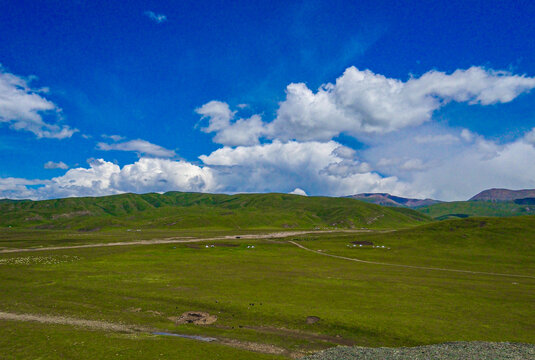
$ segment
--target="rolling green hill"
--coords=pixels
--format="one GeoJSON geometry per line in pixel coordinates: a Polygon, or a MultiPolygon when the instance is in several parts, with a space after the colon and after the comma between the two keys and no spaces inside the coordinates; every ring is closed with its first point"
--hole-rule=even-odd
{"type": "Polygon", "coordinates": [[[233,195],[170,192],[163,194],[125,194],[101,197],[70,198],[40,201],[0,201],[0,226],[42,229],[77,229],[83,231],[93,231],[106,228],[122,227],[151,228],[212,228],[235,229],[274,228],[361,228],[402,227],[429,221],[428,217],[410,209],[387,208],[346,198],[316,197],[307,197],[284,194],[245,194],[233,195]]]}
{"type": "Polygon", "coordinates": [[[492,201],[464,201],[441,203],[425,206],[417,209],[418,211],[435,219],[442,220],[452,218],[463,218],[475,216],[484,216],[503,217],[529,215],[535,214],[535,204],[523,203],[523,201],[515,200],[517,201],[490,202],[492,201]]]}

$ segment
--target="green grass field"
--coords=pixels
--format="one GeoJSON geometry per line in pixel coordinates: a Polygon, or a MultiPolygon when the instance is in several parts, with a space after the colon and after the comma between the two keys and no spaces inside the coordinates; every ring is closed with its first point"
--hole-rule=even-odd
{"type": "Polygon", "coordinates": [[[476,201],[459,201],[455,202],[448,202],[435,204],[421,207],[417,209],[421,213],[438,220],[483,216],[490,217],[499,217],[522,216],[535,214],[535,206],[532,204],[518,204],[512,201],[504,202],[476,201]]]}
{"type": "MultiPolygon", "coordinates": [[[[535,343],[535,217],[469,219],[438,222],[390,232],[305,234],[282,239],[234,239],[189,243],[84,248],[0,254],[0,313],[50,315],[76,319],[95,320],[168,332],[216,337],[220,342],[208,343],[187,339],[150,335],[151,331],[121,332],[60,324],[0,320],[0,347],[3,358],[93,358],[270,359],[296,357],[340,344],[353,344],[365,346],[409,346],[461,340],[509,341],[535,343]],[[450,272],[360,263],[303,250],[288,241],[328,254],[401,265],[422,266],[522,275],[526,278],[450,272]],[[219,319],[212,325],[175,324],[170,318],[192,310],[209,312],[219,319]],[[370,241],[385,248],[347,246],[358,240],[370,241]],[[321,320],[312,324],[306,323],[307,316],[317,316],[321,320]]],[[[3,228],[0,233],[0,247],[9,249],[187,236],[208,237],[238,233],[228,229],[205,231],[200,230],[145,229],[137,234],[124,229],[90,232],[3,228]]],[[[256,232],[242,228],[240,234],[256,232]]]]}

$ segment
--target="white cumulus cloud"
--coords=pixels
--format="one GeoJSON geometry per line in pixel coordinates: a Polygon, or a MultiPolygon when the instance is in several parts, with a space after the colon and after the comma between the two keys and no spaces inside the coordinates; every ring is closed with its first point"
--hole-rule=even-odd
{"type": "MultiPolygon", "coordinates": [[[[208,132],[216,132],[215,142],[229,146],[258,144],[260,138],[306,141],[328,141],[342,134],[358,137],[371,133],[386,133],[399,130],[407,127],[420,125],[430,120],[434,112],[449,102],[461,102],[471,104],[487,105],[510,102],[518,96],[535,88],[535,78],[475,66],[465,70],[459,69],[450,74],[434,70],[426,73],[419,77],[412,77],[407,81],[391,78],[365,70],[350,67],[333,83],[324,84],[315,92],[302,83],[290,83],[286,89],[286,99],[280,103],[274,120],[265,124],[258,114],[248,119],[234,120],[236,112],[231,111],[227,103],[213,100],[196,110],[201,115],[209,119],[209,126],[201,130],[208,132]]],[[[419,141],[456,141],[451,138],[442,138],[430,139],[423,138],[419,141]]]]}
{"type": "Polygon", "coordinates": [[[7,72],[0,66],[0,122],[9,124],[12,129],[22,131],[28,131],[34,134],[39,138],[49,138],[62,139],[70,137],[79,130],[73,129],[66,125],[59,125],[57,122],[61,120],[61,109],[52,102],[44,97],[45,89],[35,89],[30,86],[31,79],[26,79],[7,72]],[[49,119],[57,123],[45,122],[45,118],[49,119]]]}
{"type": "Polygon", "coordinates": [[[214,142],[228,146],[247,145],[259,144],[259,139],[265,132],[263,121],[259,115],[254,115],[246,119],[235,119],[236,111],[231,111],[227,103],[216,101],[212,101],[195,110],[204,119],[208,119],[208,126],[200,129],[204,132],[209,133],[215,132],[216,134],[213,139],[214,142]]]}
{"type": "Polygon", "coordinates": [[[329,83],[321,86],[315,93],[302,83],[291,84],[286,88],[287,97],[279,106],[276,119],[268,125],[268,136],[284,140],[294,139],[306,141],[311,140],[329,140],[343,133],[356,136],[362,133],[383,133],[421,124],[430,120],[434,111],[452,101],[484,105],[509,102],[522,93],[529,91],[535,87],[535,78],[512,74],[508,72],[489,70],[476,66],[465,70],[457,70],[450,74],[437,71],[430,71],[418,78],[411,78],[405,82],[374,73],[368,70],[362,71],[350,66],[334,84],[329,83]]]}
{"type": "Polygon", "coordinates": [[[112,184],[114,188],[124,191],[140,193],[149,192],[161,192],[175,190],[183,191],[206,192],[213,191],[216,187],[216,183],[213,172],[210,168],[198,166],[185,161],[175,161],[164,159],[157,159],[143,158],[133,164],[126,165],[116,174],[112,177],[112,184]]]}
{"type": "Polygon", "coordinates": [[[0,198],[8,198],[19,199],[23,198],[38,199],[89,196],[99,196],[116,194],[128,192],[144,193],[151,192],[180,191],[208,192],[213,191],[217,188],[213,170],[208,167],[202,167],[183,161],[177,161],[155,158],[142,158],[132,164],[122,166],[100,159],[90,160],[88,168],[79,167],[68,170],[64,175],[47,180],[33,180],[13,178],[0,178],[0,198]]]}
{"type": "Polygon", "coordinates": [[[28,179],[20,178],[9,177],[5,178],[0,178],[0,198],[17,199],[37,199],[35,186],[42,186],[48,182],[48,180],[28,179]]]}
{"type": "Polygon", "coordinates": [[[289,194],[304,196],[308,196],[306,192],[302,189],[298,188],[296,188],[291,192],[289,194]]]}
{"type": "Polygon", "coordinates": [[[365,191],[394,192],[406,191],[406,185],[402,183],[395,177],[384,177],[370,170],[367,164],[362,163],[357,159],[348,157],[352,149],[345,148],[335,141],[323,142],[301,142],[291,141],[286,143],[275,141],[273,143],[250,146],[226,147],[221,148],[208,155],[199,156],[201,160],[215,171],[218,188],[228,192],[289,192],[296,188],[304,188],[312,194],[347,195],[365,191]]]}

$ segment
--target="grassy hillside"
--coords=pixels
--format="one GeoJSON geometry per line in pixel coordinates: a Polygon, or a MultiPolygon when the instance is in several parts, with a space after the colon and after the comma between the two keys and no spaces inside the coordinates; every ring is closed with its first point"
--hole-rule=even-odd
{"type": "Polygon", "coordinates": [[[529,215],[535,214],[535,205],[531,204],[522,204],[521,201],[500,202],[480,201],[459,201],[457,202],[451,202],[435,204],[418,208],[417,210],[426,215],[438,220],[442,220],[452,218],[463,218],[475,216],[492,216],[503,217],[529,215]]]}
{"type": "Polygon", "coordinates": [[[106,228],[123,227],[184,229],[193,228],[244,229],[267,228],[357,228],[402,227],[428,221],[427,216],[408,209],[383,208],[379,206],[345,198],[317,197],[307,197],[284,194],[246,194],[232,195],[170,192],[163,194],[125,194],[94,198],[71,198],[41,201],[4,201],[0,203],[0,227],[47,229],[74,229],[90,231],[106,228]]]}

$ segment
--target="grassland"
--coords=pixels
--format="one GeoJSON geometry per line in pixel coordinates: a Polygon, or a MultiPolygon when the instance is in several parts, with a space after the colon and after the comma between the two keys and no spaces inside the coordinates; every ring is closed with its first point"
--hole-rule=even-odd
{"type": "Polygon", "coordinates": [[[531,204],[520,204],[513,201],[503,202],[479,201],[459,201],[457,202],[448,202],[435,204],[427,206],[419,207],[418,211],[437,220],[442,220],[454,218],[459,218],[488,216],[499,217],[520,216],[531,215],[535,214],[535,205],[531,204]]]}
{"type": "MultiPolygon", "coordinates": [[[[273,359],[298,356],[340,344],[371,346],[410,346],[451,341],[507,341],[535,343],[535,277],[535,238],[535,217],[501,218],[452,220],[392,231],[374,231],[370,233],[335,233],[307,234],[281,239],[232,239],[202,242],[54,250],[26,253],[0,254],[0,312],[21,314],[38,314],[99,321],[183,334],[195,334],[219,338],[219,343],[206,343],[193,340],[150,335],[150,331],[122,332],[57,324],[0,320],[0,350],[5,358],[90,358],[273,359]],[[527,278],[473,274],[358,263],[303,250],[288,241],[333,255],[403,265],[424,266],[523,275],[527,278]],[[175,324],[170,318],[189,310],[204,311],[219,317],[213,325],[175,324]],[[385,247],[353,247],[351,241],[369,241],[385,247]],[[306,323],[307,316],[317,316],[321,320],[312,324],[306,323]]],[[[37,230],[23,228],[1,229],[1,247],[9,248],[108,242],[118,238],[123,242],[138,238],[229,235],[232,230],[170,229],[145,228],[140,232],[128,232],[124,229],[90,232],[71,230],[37,230]]],[[[240,234],[260,231],[242,230],[240,234]]]]}

